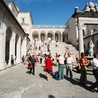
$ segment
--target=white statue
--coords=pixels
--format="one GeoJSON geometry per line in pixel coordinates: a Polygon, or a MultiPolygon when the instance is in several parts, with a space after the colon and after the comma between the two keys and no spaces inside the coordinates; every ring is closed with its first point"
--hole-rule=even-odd
{"type": "Polygon", "coordinates": [[[85,11],[90,11],[90,7],[89,7],[88,3],[87,3],[85,11]]]}
{"type": "Polygon", "coordinates": [[[98,11],[98,5],[96,3],[95,6],[97,13],[98,11]]]}
{"type": "Polygon", "coordinates": [[[90,48],[89,49],[89,55],[92,56],[93,56],[94,51],[93,47],[94,49],[94,45],[92,41],[92,39],[89,44],[90,48]]]}

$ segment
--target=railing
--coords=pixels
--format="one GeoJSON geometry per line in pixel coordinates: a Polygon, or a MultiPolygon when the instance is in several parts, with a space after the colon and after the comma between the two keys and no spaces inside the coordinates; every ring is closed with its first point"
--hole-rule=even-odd
{"type": "Polygon", "coordinates": [[[45,29],[52,28],[56,29],[55,28],[61,29],[65,29],[66,26],[64,25],[33,25],[32,28],[41,29],[45,29]]]}
{"type": "Polygon", "coordinates": [[[89,33],[88,32],[85,36],[84,34],[84,38],[88,38],[86,37],[92,36],[96,34],[98,34],[98,30],[97,30],[93,32],[92,35],[89,33]]]}

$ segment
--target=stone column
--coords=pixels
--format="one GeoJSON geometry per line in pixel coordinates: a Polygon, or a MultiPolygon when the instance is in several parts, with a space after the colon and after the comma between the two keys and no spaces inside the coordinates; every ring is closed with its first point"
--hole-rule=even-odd
{"type": "Polygon", "coordinates": [[[15,61],[15,34],[16,33],[12,32],[12,36],[10,42],[10,49],[9,50],[10,52],[9,57],[10,55],[9,59],[9,63],[7,64],[11,65],[11,55],[13,55],[15,61]]]}
{"type": "Polygon", "coordinates": [[[47,35],[47,34],[46,32],[45,38],[45,42],[47,42],[47,38],[48,40],[47,35]]]}
{"type": "Polygon", "coordinates": [[[38,32],[38,37],[37,41],[41,40],[40,39],[40,34],[38,32]]]}
{"type": "Polygon", "coordinates": [[[21,44],[21,38],[19,37],[17,44],[17,56],[16,63],[19,63],[21,60],[21,56],[20,54],[21,50],[21,46],[20,48],[21,44]]]}
{"type": "Polygon", "coordinates": [[[58,42],[61,42],[61,34],[58,34],[58,42]]]}
{"type": "Polygon", "coordinates": [[[55,34],[53,32],[53,41],[55,41],[55,34]]]}
{"type": "Polygon", "coordinates": [[[41,42],[41,36],[39,32],[38,37],[39,37],[38,41],[41,42]]]}
{"type": "MultiPolygon", "coordinates": [[[[5,60],[5,36],[4,32],[7,32],[5,31],[4,30],[0,28],[0,70],[4,69],[5,65],[6,65],[5,60]]],[[[5,28],[5,30],[6,30],[6,29],[5,28]]]]}
{"type": "Polygon", "coordinates": [[[63,41],[62,38],[62,32],[61,35],[61,43],[63,41]]]}
{"type": "Polygon", "coordinates": [[[84,52],[84,44],[83,37],[82,26],[84,26],[79,24],[78,27],[78,31],[79,35],[78,33],[79,37],[79,54],[81,54],[81,52],[84,52]]]}
{"type": "Polygon", "coordinates": [[[21,48],[21,56],[25,55],[24,56],[27,54],[26,53],[26,36],[23,40],[21,48]]]}

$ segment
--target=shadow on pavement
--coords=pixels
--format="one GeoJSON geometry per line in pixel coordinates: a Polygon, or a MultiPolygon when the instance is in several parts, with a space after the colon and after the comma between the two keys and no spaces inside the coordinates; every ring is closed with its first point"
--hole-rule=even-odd
{"type": "Polygon", "coordinates": [[[26,73],[30,74],[30,71],[26,71],[26,73]]]}
{"type": "MultiPolygon", "coordinates": [[[[85,89],[90,91],[90,90],[89,86],[85,85],[81,85],[79,81],[80,80],[76,78],[74,79],[69,78],[71,77],[64,76],[65,79],[75,85],[78,85],[84,88],[85,88],[85,89]]],[[[93,85],[92,84],[92,82],[91,81],[87,81],[86,85],[87,84],[93,85]]]]}
{"type": "Polygon", "coordinates": [[[52,95],[48,95],[48,98],[56,98],[52,95]]]}
{"type": "Polygon", "coordinates": [[[40,77],[45,79],[46,81],[47,79],[46,75],[45,75],[41,73],[39,75],[40,77]]]}
{"type": "MultiPolygon", "coordinates": [[[[74,67],[72,71],[78,73],[79,75],[81,70],[77,68],[79,67],[75,67],[75,69],[74,67]]],[[[93,75],[93,73],[91,69],[87,69],[87,75],[93,75]]]]}

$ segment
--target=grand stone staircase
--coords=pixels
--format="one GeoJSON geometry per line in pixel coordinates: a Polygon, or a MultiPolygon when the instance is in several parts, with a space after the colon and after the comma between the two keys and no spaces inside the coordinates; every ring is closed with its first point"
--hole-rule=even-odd
{"type": "MultiPolygon", "coordinates": [[[[56,53],[60,54],[60,55],[64,56],[65,53],[68,49],[69,53],[70,51],[72,56],[73,57],[75,62],[77,61],[75,61],[76,59],[75,58],[76,54],[80,54],[79,53],[76,49],[72,44],[68,44],[63,42],[50,42],[49,45],[49,49],[51,53],[52,58],[56,59],[55,58],[56,53]]],[[[44,44],[40,42],[38,44],[37,42],[37,47],[41,46],[42,52],[47,52],[47,45],[44,44]]]]}
{"type": "Polygon", "coordinates": [[[50,43],[50,48],[53,59],[54,58],[56,53],[60,54],[60,55],[64,56],[65,52],[68,51],[69,51],[74,59],[75,61],[75,58],[76,54],[80,54],[79,53],[73,45],[62,42],[53,42],[55,43],[50,43]]]}

